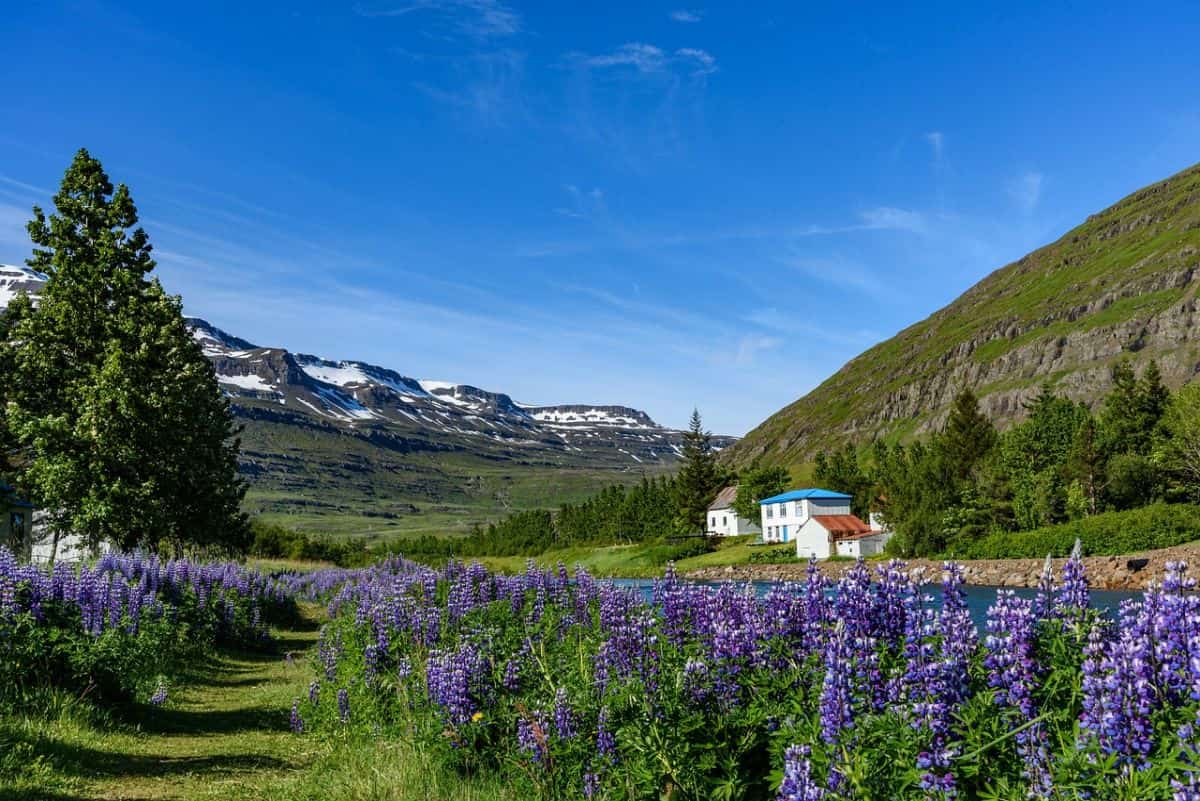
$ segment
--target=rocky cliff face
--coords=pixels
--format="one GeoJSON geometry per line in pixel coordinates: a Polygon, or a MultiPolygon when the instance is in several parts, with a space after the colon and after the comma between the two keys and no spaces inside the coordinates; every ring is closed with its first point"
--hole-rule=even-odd
{"type": "Polygon", "coordinates": [[[880,437],[909,438],[941,427],[953,397],[964,387],[974,388],[984,409],[1003,427],[1023,416],[1024,404],[1046,380],[1063,394],[1094,405],[1110,387],[1112,364],[1126,357],[1140,366],[1155,358],[1172,387],[1192,380],[1200,369],[1200,319],[1196,296],[1200,278],[1200,169],[1199,165],[1134,194],[1089,219],[1057,241],[989,275],[948,306],[856,358],[813,391],[767,420],[726,453],[734,463],[745,464],[757,458],[768,463],[803,464],[818,450],[848,441],[862,443],[880,437]]]}

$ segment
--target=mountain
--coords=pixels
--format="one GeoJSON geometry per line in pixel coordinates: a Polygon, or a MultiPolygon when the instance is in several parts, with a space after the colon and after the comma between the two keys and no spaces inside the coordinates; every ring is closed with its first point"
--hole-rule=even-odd
{"type": "MultiPolygon", "coordinates": [[[[609,484],[632,482],[670,470],[681,453],[682,433],[656,424],[645,412],[627,406],[588,404],[542,405],[517,402],[508,395],[465,384],[415,379],[367,362],[331,360],[274,347],[261,347],[195,317],[188,324],[210,361],[243,427],[241,469],[250,484],[247,508],[302,528],[375,534],[415,531],[459,531],[515,509],[550,506],[584,497],[609,484]]],[[[47,277],[28,268],[0,265],[0,308],[21,290],[35,296],[47,277]]],[[[714,437],[716,447],[730,446],[734,438],[714,437]]]]}
{"type": "MultiPolygon", "coordinates": [[[[514,458],[529,459],[531,454],[560,465],[598,459],[618,469],[630,469],[642,464],[669,465],[679,457],[682,433],[658,425],[645,412],[624,406],[575,404],[563,405],[536,405],[515,402],[509,395],[468,385],[410,378],[388,368],[357,361],[332,361],[311,355],[258,346],[228,334],[200,318],[190,318],[189,326],[214,366],[220,385],[250,417],[302,414],[352,430],[379,429],[427,439],[441,449],[468,449],[492,454],[497,448],[514,458]]],[[[718,446],[729,444],[729,438],[718,438],[718,446]]]]}
{"type": "Polygon", "coordinates": [[[798,466],[809,462],[818,450],[848,442],[862,444],[877,438],[906,439],[940,428],[956,393],[969,386],[981,397],[981,407],[1003,427],[1024,416],[1023,404],[1047,380],[1062,394],[1094,405],[1110,387],[1110,366],[1127,357],[1140,367],[1154,358],[1172,387],[1192,380],[1200,370],[1200,317],[1196,298],[1200,272],[1200,164],[1136,192],[1087,220],[1054,242],[988,275],[950,304],[852,360],[815,389],[767,419],[722,455],[733,465],[760,463],[798,466]]]}

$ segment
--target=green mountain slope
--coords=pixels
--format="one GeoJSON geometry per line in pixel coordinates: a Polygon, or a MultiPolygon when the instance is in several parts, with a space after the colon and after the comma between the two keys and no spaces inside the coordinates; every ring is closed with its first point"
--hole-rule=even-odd
{"type": "Polygon", "coordinates": [[[975,389],[986,411],[1003,426],[1022,417],[1023,403],[1047,379],[1063,394],[1092,404],[1109,389],[1111,364],[1126,357],[1141,365],[1155,358],[1172,387],[1192,380],[1200,368],[1200,321],[1195,296],[1200,275],[1200,164],[1174,176],[1132,194],[1046,246],[990,274],[946,307],[861,354],[808,394],[773,415],[724,454],[732,464],[745,465],[757,459],[765,464],[803,465],[820,449],[849,441],[861,444],[876,438],[907,439],[941,426],[953,396],[965,385],[975,389]]]}

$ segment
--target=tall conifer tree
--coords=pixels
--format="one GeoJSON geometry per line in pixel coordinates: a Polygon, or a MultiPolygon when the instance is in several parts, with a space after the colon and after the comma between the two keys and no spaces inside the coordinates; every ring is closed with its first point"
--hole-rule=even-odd
{"type": "Polygon", "coordinates": [[[150,273],[155,267],[146,231],[137,227],[137,210],[125,185],[114,188],[98,161],[80,149],[66,173],[49,217],[37,206],[27,230],[36,246],[28,265],[49,275],[37,306],[20,297],[12,307],[3,361],[12,368],[7,407],[9,425],[24,459],[20,483],[47,512],[55,532],[75,531],[91,544],[106,540],[122,548],[208,546],[240,551],[247,543],[246,519],[239,509],[245,487],[236,475],[238,444],[234,421],[208,361],[186,327],[179,298],[168,295],[150,273]]]}
{"type": "Polygon", "coordinates": [[[676,505],[680,526],[688,533],[705,530],[705,518],[708,506],[723,483],[724,477],[716,462],[716,457],[711,444],[711,434],[704,430],[698,410],[694,410],[688,430],[684,435],[683,450],[683,463],[675,481],[676,505]]]}

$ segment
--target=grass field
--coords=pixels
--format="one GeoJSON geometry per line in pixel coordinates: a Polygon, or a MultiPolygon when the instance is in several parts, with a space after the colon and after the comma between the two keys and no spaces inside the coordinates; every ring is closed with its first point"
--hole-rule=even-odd
{"type": "MultiPolygon", "coordinates": [[[[541,567],[552,567],[560,562],[569,567],[580,564],[595,576],[608,577],[648,578],[662,576],[665,565],[652,557],[653,545],[634,544],[633,545],[587,546],[550,551],[532,558],[541,567]]],[[[747,563],[758,547],[751,544],[757,540],[757,534],[720,540],[715,551],[679,560],[675,563],[676,569],[681,574],[694,569],[747,563]]],[[[531,557],[512,556],[508,557],[478,557],[479,561],[493,571],[513,573],[522,571],[531,557]]]]}
{"type": "Polygon", "coordinates": [[[404,742],[324,740],[295,735],[288,730],[291,701],[305,692],[312,673],[307,660],[316,640],[318,608],[305,609],[306,622],[292,630],[277,631],[276,645],[267,653],[219,651],[197,668],[185,685],[173,689],[164,707],[135,706],[116,713],[99,713],[84,701],[51,692],[37,697],[13,712],[0,712],[0,801],[144,801],[174,799],[275,799],[305,801],[353,799],[501,801],[513,797],[508,788],[497,784],[445,773],[404,742]]]}

